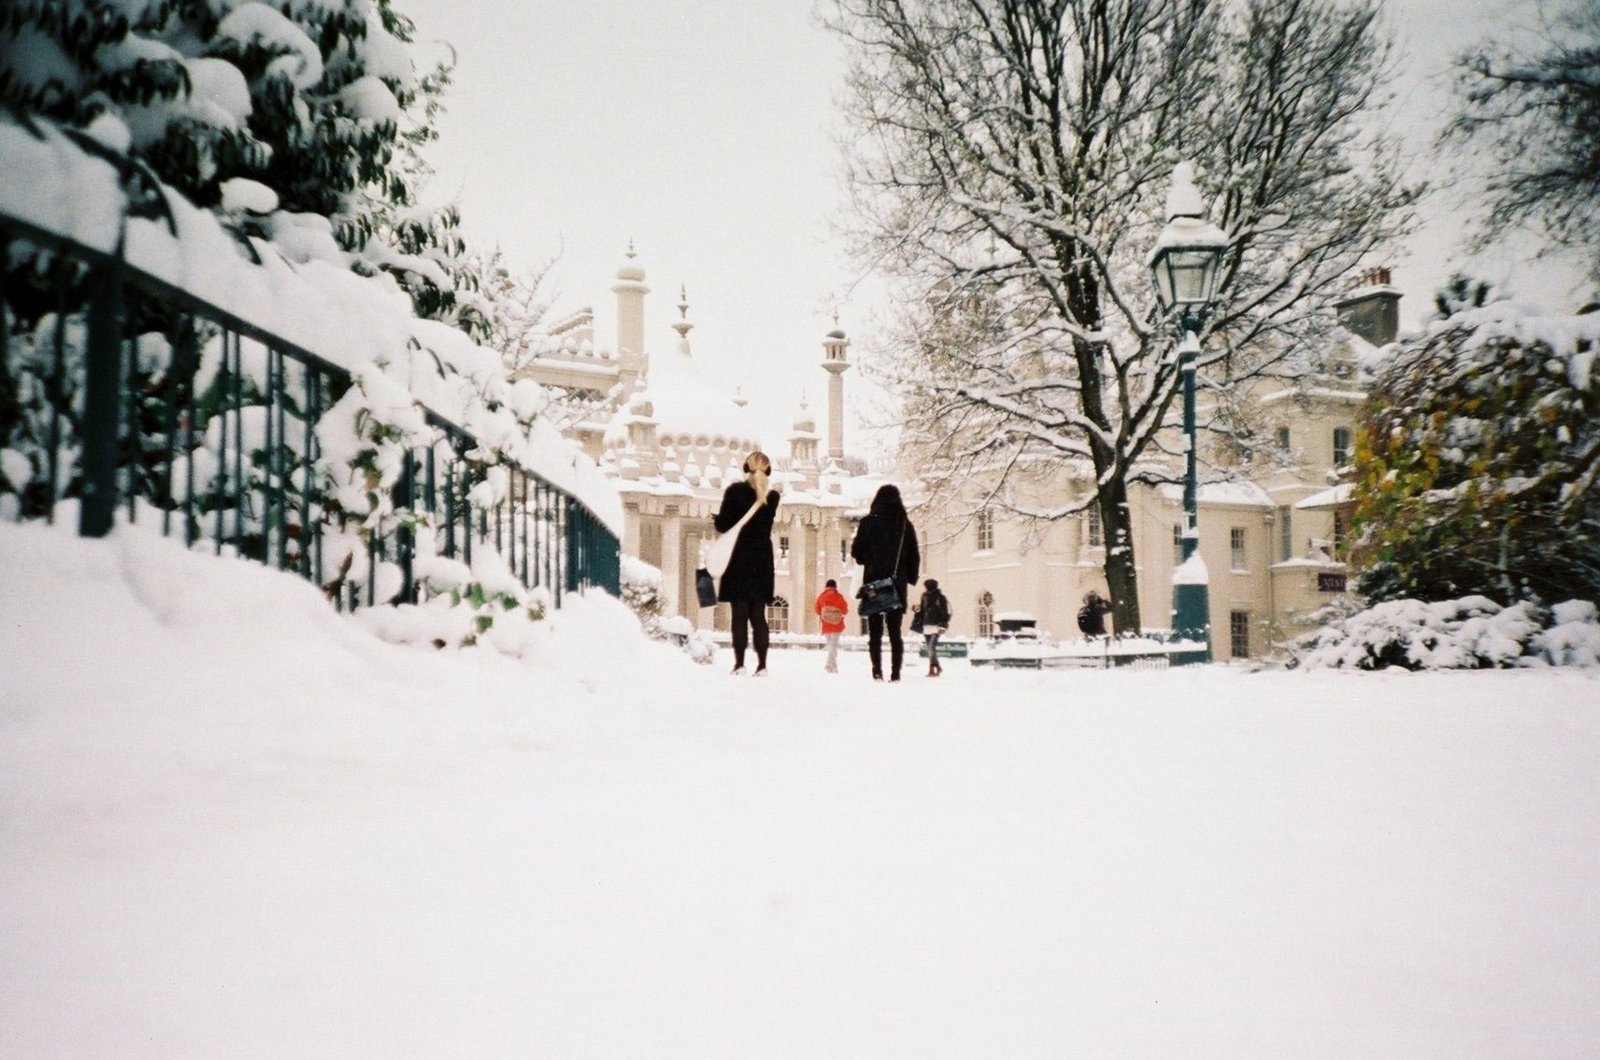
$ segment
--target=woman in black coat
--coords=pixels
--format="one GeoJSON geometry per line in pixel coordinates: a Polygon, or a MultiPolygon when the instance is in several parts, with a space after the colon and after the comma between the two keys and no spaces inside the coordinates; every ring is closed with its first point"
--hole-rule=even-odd
{"type": "Polygon", "coordinates": [[[757,661],[756,676],[764,676],[770,634],[765,610],[775,596],[775,565],[771,534],[780,495],[768,489],[771,460],[759,451],[751,453],[743,464],[745,479],[728,485],[713,524],[718,533],[727,533],[761,498],[761,506],[742,527],[718,589],[718,600],[732,604],[732,644],[735,659],[734,674],[743,673],[748,640],[753,640],[757,661]]]}
{"type": "Polygon", "coordinates": [[[851,557],[863,566],[863,584],[889,577],[896,581],[902,606],[898,609],[868,616],[869,644],[873,680],[883,680],[881,643],[884,631],[888,629],[891,652],[891,681],[900,681],[904,651],[902,636],[902,625],[909,586],[917,581],[920,569],[920,557],[915,529],[910,523],[898,488],[887,483],[879,489],[859,527],[851,548],[851,557]]]}

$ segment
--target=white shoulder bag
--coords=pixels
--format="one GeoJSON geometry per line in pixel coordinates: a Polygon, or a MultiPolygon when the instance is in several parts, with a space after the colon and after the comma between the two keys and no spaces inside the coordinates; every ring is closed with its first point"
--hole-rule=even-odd
{"type": "Polygon", "coordinates": [[[720,590],[720,581],[730,561],[739,533],[761,505],[759,498],[730,530],[719,536],[706,547],[705,568],[715,581],[720,590]]]}

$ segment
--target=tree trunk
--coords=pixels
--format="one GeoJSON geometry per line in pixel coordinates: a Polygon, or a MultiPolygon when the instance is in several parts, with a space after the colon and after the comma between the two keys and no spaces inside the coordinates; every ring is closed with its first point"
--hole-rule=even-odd
{"type": "Polygon", "coordinates": [[[1136,634],[1142,630],[1133,539],[1133,521],[1127,501],[1126,481],[1116,476],[1098,490],[1097,500],[1105,535],[1105,553],[1104,568],[1115,631],[1119,634],[1136,634]]]}

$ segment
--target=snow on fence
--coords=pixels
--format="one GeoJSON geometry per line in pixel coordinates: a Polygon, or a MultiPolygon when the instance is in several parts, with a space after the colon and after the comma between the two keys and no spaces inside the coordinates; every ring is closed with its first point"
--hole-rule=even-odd
{"type": "Polygon", "coordinates": [[[28,118],[0,118],[0,517],[55,519],[64,501],[76,509],[81,533],[97,536],[110,530],[118,511],[195,545],[235,552],[315,580],[341,608],[442,595],[540,606],[589,585],[619,592],[621,501],[597,467],[540,414],[548,397],[535,383],[507,383],[498,356],[447,326],[416,318],[399,288],[325,264],[291,265],[268,242],[236,242],[208,212],[194,207],[139,166],[84,137],[28,118]]]}

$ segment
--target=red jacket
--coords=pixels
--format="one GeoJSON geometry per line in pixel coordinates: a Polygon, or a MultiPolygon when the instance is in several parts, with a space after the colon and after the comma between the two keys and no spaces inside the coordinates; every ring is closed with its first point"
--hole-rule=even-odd
{"type": "Polygon", "coordinates": [[[850,610],[847,600],[837,589],[824,589],[817,598],[814,609],[817,616],[822,616],[825,608],[830,607],[838,608],[841,616],[839,622],[831,623],[824,618],[821,624],[823,634],[842,633],[845,629],[845,624],[842,616],[848,614],[850,610]]]}

